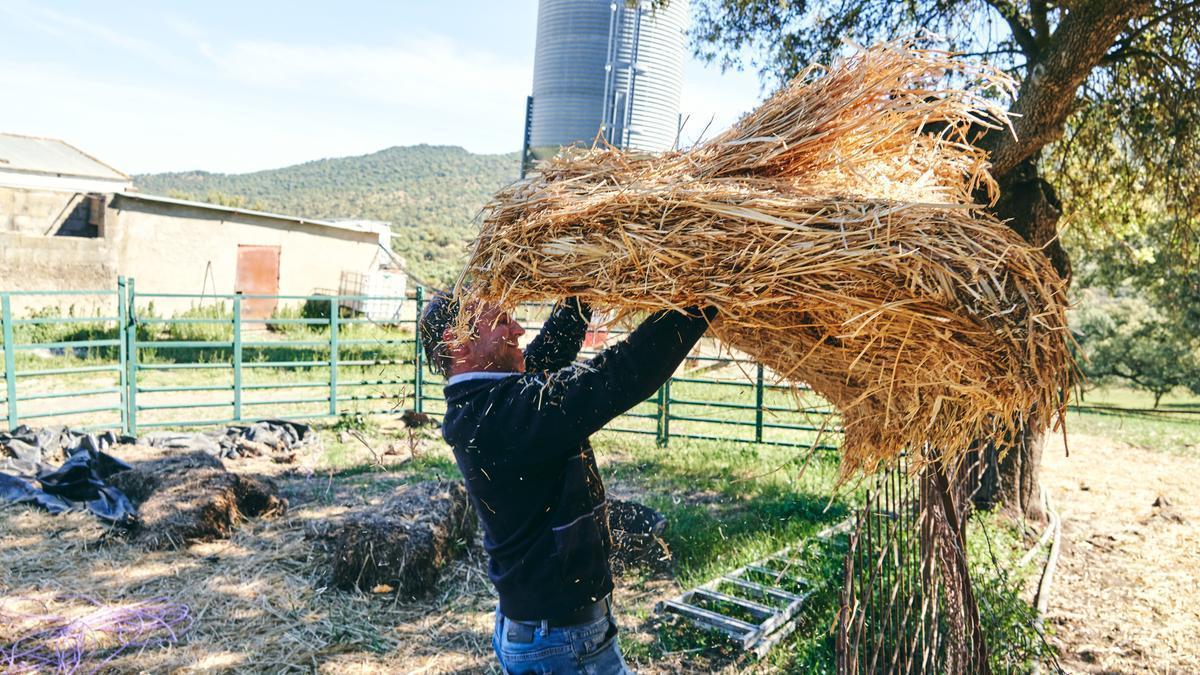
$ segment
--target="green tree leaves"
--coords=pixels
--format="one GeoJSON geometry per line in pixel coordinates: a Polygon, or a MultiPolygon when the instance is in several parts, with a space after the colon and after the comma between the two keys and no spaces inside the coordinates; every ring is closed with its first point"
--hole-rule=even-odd
{"type": "Polygon", "coordinates": [[[1081,365],[1091,384],[1100,385],[1120,381],[1153,394],[1156,409],[1161,398],[1178,387],[1185,386],[1200,394],[1200,340],[1177,320],[1154,309],[1143,299],[1136,297],[1113,298],[1092,290],[1082,306],[1073,313],[1073,327],[1082,354],[1081,365]]]}

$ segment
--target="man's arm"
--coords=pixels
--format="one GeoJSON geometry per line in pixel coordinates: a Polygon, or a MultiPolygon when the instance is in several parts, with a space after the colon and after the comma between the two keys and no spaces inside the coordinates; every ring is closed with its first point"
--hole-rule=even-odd
{"type": "Polygon", "coordinates": [[[652,315],[622,342],[606,350],[589,361],[559,370],[546,377],[528,374],[496,394],[504,397],[494,402],[496,414],[488,416],[491,428],[482,431],[493,438],[504,438],[508,447],[507,456],[518,461],[541,461],[549,457],[536,455],[537,450],[544,452],[573,451],[584,440],[613,419],[648,398],[669,379],[716,315],[715,309],[692,310],[685,314],[669,310],[652,315]]]}
{"type": "Polygon", "coordinates": [[[540,332],[525,349],[525,366],[527,372],[554,371],[570,366],[581,349],[591,315],[590,307],[573,297],[558,304],[544,323],[540,332]]]}

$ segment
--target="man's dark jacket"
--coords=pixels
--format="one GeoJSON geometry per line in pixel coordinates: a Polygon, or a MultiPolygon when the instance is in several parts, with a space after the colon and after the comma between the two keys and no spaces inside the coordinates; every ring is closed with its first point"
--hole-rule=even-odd
{"type": "Polygon", "coordinates": [[[584,337],[589,313],[570,300],[555,311],[525,351],[526,373],[473,375],[444,387],[447,407],[442,434],[452,449],[484,531],[484,545],[490,557],[489,575],[500,596],[500,611],[510,619],[532,621],[565,617],[607,595],[614,588],[607,560],[611,547],[605,493],[588,437],[619,415],[651,396],[672,374],[704,332],[713,314],[666,312],[653,315],[623,341],[586,362],[573,364],[584,337]]]}

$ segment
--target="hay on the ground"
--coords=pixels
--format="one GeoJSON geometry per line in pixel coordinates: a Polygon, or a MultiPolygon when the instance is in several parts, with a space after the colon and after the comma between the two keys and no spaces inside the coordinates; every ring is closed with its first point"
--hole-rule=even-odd
{"type": "Polygon", "coordinates": [[[668,547],[662,537],[667,525],[665,517],[654,509],[632,501],[608,498],[608,514],[613,546],[609,560],[614,572],[621,573],[632,568],[639,568],[651,571],[663,571],[669,568],[671,557],[668,547]]]}
{"type": "Polygon", "coordinates": [[[192,542],[228,538],[239,523],[247,518],[276,515],[286,511],[287,501],[278,496],[278,488],[270,478],[227,472],[220,460],[204,452],[199,451],[134,464],[133,469],[113,475],[109,481],[128,496],[138,507],[139,522],[132,535],[133,540],[149,548],[176,548],[192,542]]]}
{"type": "Polygon", "coordinates": [[[365,591],[386,587],[404,597],[425,597],[432,592],[443,569],[464,552],[474,532],[476,517],[469,505],[465,488],[460,482],[426,481],[404,486],[381,507],[348,517],[337,529],[334,538],[331,577],[334,586],[347,590],[358,589],[365,591]]]}
{"type": "Polygon", "coordinates": [[[1007,76],[943,52],[924,50],[905,40],[863,50],[827,69],[810,68],[723,134],[690,150],[649,157],[607,148],[565,153],[539,166],[541,172],[500,192],[489,207],[458,292],[504,305],[574,296],[627,316],[668,308],[714,304],[721,312],[712,330],[718,339],[768,366],[782,382],[810,385],[839,409],[844,429],[843,470],[870,470],[907,448],[914,471],[930,460],[951,462],[976,439],[1000,440],[1022,423],[1046,428],[1064,408],[1070,377],[1065,288],[1046,257],[974,202],[976,194],[997,195],[984,152],[970,145],[970,128],[1006,126],[1006,114],[987,97],[1012,87],[1007,76]]]}

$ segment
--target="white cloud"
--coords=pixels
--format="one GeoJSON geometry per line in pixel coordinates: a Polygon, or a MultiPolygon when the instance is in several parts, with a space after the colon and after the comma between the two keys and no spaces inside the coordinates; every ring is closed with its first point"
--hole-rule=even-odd
{"type": "Polygon", "coordinates": [[[54,37],[76,40],[82,37],[143,57],[158,59],[164,58],[167,54],[147,41],[75,16],[25,2],[13,2],[0,7],[0,10],[54,37]]]}

